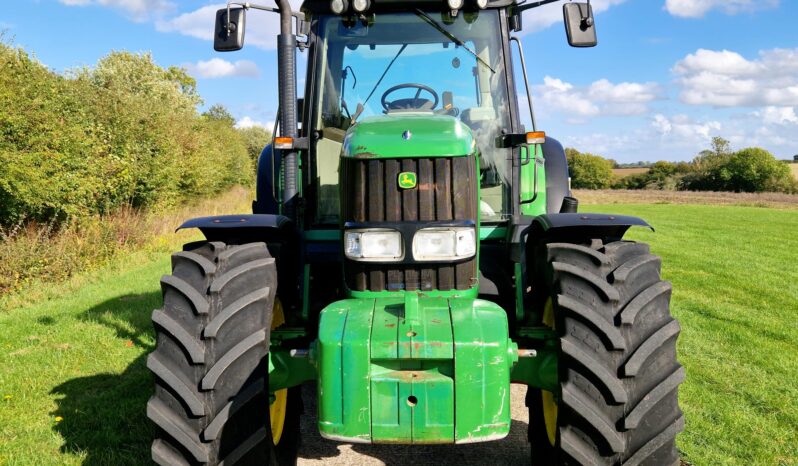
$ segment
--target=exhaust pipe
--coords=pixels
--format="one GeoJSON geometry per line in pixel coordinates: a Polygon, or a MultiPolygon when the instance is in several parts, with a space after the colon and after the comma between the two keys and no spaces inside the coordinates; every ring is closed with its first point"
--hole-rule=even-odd
{"type": "MultiPolygon", "coordinates": [[[[288,0],[276,0],[280,13],[281,29],[277,39],[278,45],[278,70],[279,104],[281,111],[279,117],[283,135],[294,139],[298,139],[296,61],[296,50],[297,42],[292,30],[292,11],[288,0]]],[[[283,206],[283,214],[293,220],[298,221],[296,208],[298,189],[298,155],[296,149],[291,149],[282,156],[284,167],[284,178],[282,198],[283,206]]]]}

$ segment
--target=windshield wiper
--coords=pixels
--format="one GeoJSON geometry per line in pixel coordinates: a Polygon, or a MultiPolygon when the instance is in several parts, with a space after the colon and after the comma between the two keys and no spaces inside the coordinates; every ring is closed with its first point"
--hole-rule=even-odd
{"type": "Polygon", "coordinates": [[[495,74],[496,72],[493,68],[474,51],[472,50],[461,40],[448,31],[431,17],[426,13],[419,9],[416,9],[416,14],[426,21],[430,25],[457,45],[462,47],[473,56],[481,63],[489,69],[495,74]]]}
{"type": "Polygon", "coordinates": [[[391,61],[387,66],[383,73],[367,97],[367,98],[363,104],[358,103],[355,114],[351,117],[351,125],[354,125],[359,115],[364,111],[365,103],[366,105],[392,66],[399,57],[408,46],[408,44],[403,44],[400,49],[391,61]]]}

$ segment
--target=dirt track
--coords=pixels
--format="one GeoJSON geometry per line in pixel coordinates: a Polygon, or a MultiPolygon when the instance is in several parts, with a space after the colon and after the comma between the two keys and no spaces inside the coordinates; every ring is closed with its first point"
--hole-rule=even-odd
{"type": "Polygon", "coordinates": [[[314,385],[304,385],[303,392],[306,413],[301,424],[303,443],[300,448],[298,465],[433,465],[437,466],[456,465],[482,465],[497,466],[530,464],[530,451],[527,439],[528,413],[524,403],[526,387],[522,385],[512,385],[511,393],[512,405],[512,424],[509,436],[501,441],[457,446],[450,445],[434,446],[357,445],[339,443],[323,439],[318,432],[316,425],[316,414],[314,385]]]}

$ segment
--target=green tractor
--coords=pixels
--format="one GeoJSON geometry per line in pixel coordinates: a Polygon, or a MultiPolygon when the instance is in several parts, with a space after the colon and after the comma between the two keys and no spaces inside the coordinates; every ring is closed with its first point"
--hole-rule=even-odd
{"type": "MultiPolygon", "coordinates": [[[[295,464],[300,437],[301,385],[313,380],[317,388],[318,428],[324,438],[351,443],[394,444],[460,444],[498,440],[510,432],[511,383],[526,384],[532,464],[679,465],[675,436],[685,427],[676,392],[686,373],[676,360],[676,341],[680,328],[669,312],[671,285],[660,278],[661,261],[644,244],[622,240],[630,226],[650,227],[643,220],[627,216],[581,213],[571,193],[563,146],[536,129],[520,42],[512,34],[522,29],[523,12],[553,1],[477,0],[306,0],[298,13],[284,0],[277,0],[276,8],[234,3],[216,13],[215,50],[230,51],[243,47],[246,11],[255,8],[280,14],[278,43],[279,107],[275,139],[260,155],[254,214],[192,219],[180,228],[199,228],[207,240],[189,244],[172,256],[172,274],[161,279],[164,307],[152,313],[158,345],[146,362],[156,382],[146,413],[156,426],[151,458],[161,465],[295,464]],[[303,99],[297,99],[296,49],[308,55],[303,99]]],[[[569,43],[580,48],[597,44],[590,2],[563,5],[569,43]]]]}

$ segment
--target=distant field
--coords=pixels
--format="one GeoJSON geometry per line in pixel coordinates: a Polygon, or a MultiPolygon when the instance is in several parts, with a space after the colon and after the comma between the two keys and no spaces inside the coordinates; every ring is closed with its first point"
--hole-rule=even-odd
{"type": "Polygon", "coordinates": [[[613,172],[616,176],[621,178],[629,176],[639,174],[646,173],[651,170],[648,168],[618,168],[613,170],[613,172]]]}
{"type": "Polygon", "coordinates": [[[798,179],[798,163],[794,163],[792,164],[791,165],[791,169],[793,174],[796,179],[798,179]]]}
{"type": "Polygon", "coordinates": [[[746,193],[712,192],[674,191],[650,190],[574,190],[574,195],[582,205],[599,204],[688,204],[760,207],[767,207],[779,209],[798,209],[798,195],[778,193],[746,193]]]}

